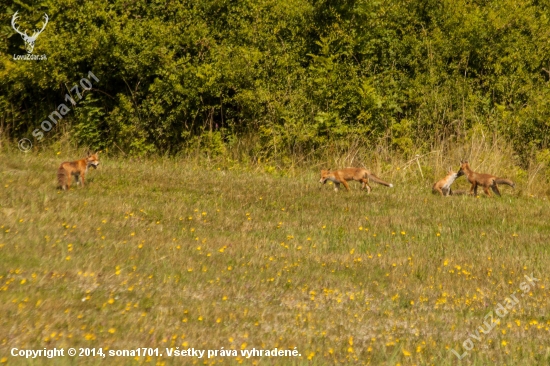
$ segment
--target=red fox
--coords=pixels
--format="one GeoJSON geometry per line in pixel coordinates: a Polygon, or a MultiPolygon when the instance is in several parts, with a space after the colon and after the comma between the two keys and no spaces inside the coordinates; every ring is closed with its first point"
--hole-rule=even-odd
{"type": "Polygon", "coordinates": [[[453,194],[453,193],[450,187],[458,177],[464,175],[464,171],[455,172],[450,168],[449,168],[447,176],[435,183],[432,188],[433,193],[439,193],[443,196],[448,196],[453,194]]]}
{"type": "Polygon", "coordinates": [[[367,193],[371,193],[371,188],[369,184],[369,178],[376,183],[392,188],[393,184],[385,182],[377,177],[368,170],[360,168],[346,168],[334,171],[328,170],[321,170],[321,178],[319,183],[325,184],[328,179],[335,184],[335,191],[338,191],[341,182],[349,192],[349,186],[347,181],[354,180],[361,183],[361,189],[367,188],[367,193]]]}
{"type": "Polygon", "coordinates": [[[470,193],[477,197],[477,189],[478,185],[483,187],[484,192],[489,196],[491,196],[489,189],[490,188],[499,196],[501,196],[499,189],[497,184],[505,184],[515,188],[515,184],[511,180],[497,177],[489,174],[477,173],[472,171],[469,165],[468,161],[461,161],[461,167],[459,173],[461,172],[467,176],[469,182],[471,183],[470,193]]]}
{"type": "Polygon", "coordinates": [[[57,172],[57,176],[60,189],[66,190],[70,188],[71,176],[74,176],[77,183],[80,181],[83,187],[85,183],[85,175],[87,172],[89,167],[91,166],[95,168],[99,165],[98,153],[90,154],[89,151],[86,158],[71,162],[63,162],[60,166],[57,172]]]}

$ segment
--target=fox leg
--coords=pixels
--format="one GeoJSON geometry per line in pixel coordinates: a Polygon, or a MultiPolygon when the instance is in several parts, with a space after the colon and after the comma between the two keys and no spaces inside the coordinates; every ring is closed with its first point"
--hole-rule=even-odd
{"type": "Polygon", "coordinates": [[[346,180],[342,180],[342,183],[348,192],[350,190],[349,187],[348,182],[347,184],[346,180]]]}
{"type": "Polygon", "coordinates": [[[483,189],[486,195],[490,197],[491,197],[491,192],[490,194],[489,187],[487,186],[483,186],[483,189]]]}
{"type": "Polygon", "coordinates": [[[435,194],[439,193],[441,196],[445,196],[444,195],[440,187],[437,187],[435,183],[432,187],[432,193],[435,194]]]}
{"type": "Polygon", "coordinates": [[[475,196],[477,196],[477,183],[473,182],[470,190],[470,194],[474,193],[472,194],[475,196]]]}
{"type": "Polygon", "coordinates": [[[495,194],[497,194],[500,198],[501,194],[496,183],[496,181],[491,187],[491,188],[495,194]]]}
{"type": "Polygon", "coordinates": [[[361,180],[362,184],[362,189],[367,189],[367,194],[370,194],[371,190],[371,186],[368,183],[368,179],[363,179],[361,180]]]}
{"type": "Polygon", "coordinates": [[[340,185],[340,183],[338,182],[334,182],[335,189],[334,187],[335,192],[338,192],[340,185]]]}
{"type": "Polygon", "coordinates": [[[80,172],[80,176],[81,186],[84,187],[85,185],[84,178],[85,174],[82,172],[81,174],[80,172]]]}

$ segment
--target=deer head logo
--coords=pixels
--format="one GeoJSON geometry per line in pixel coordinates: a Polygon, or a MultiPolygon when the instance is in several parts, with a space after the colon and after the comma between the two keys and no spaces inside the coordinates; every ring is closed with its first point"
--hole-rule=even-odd
{"type": "Polygon", "coordinates": [[[44,13],[44,23],[41,30],[35,30],[32,35],[33,36],[28,36],[26,32],[22,33],[16,25],[16,21],[18,20],[18,12],[15,12],[12,18],[11,24],[13,28],[17,33],[21,35],[25,43],[25,48],[29,54],[33,52],[35,42],[38,37],[44,30],[48,22],[48,15],[44,13]]]}

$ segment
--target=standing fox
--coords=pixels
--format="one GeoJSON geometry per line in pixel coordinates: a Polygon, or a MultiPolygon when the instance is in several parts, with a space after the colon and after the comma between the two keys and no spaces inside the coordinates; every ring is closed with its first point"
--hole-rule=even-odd
{"type": "Polygon", "coordinates": [[[341,182],[349,192],[349,186],[347,181],[353,180],[362,183],[361,188],[363,189],[367,188],[367,193],[371,193],[371,188],[369,184],[369,178],[376,183],[392,188],[393,184],[385,182],[377,177],[368,170],[360,168],[346,168],[334,171],[328,170],[321,170],[321,178],[319,183],[325,184],[328,179],[335,184],[335,191],[338,191],[341,182]]]}
{"type": "Polygon", "coordinates": [[[439,193],[443,196],[448,196],[453,194],[453,193],[450,187],[458,177],[459,177],[465,174],[461,169],[459,172],[455,172],[450,168],[449,168],[447,176],[435,183],[432,188],[433,193],[439,193]]]}
{"type": "Polygon", "coordinates": [[[477,189],[478,185],[483,187],[484,192],[489,196],[491,196],[489,189],[490,188],[499,196],[501,196],[499,189],[497,184],[505,184],[515,188],[515,184],[511,180],[497,177],[489,174],[479,173],[473,172],[470,167],[468,161],[461,161],[461,167],[458,173],[462,173],[461,172],[467,176],[469,182],[471,183],[470,193],[477,197],[477,189]]]}
{"type": "Polygon", "coordinates": [[[85,183],[85,175],[87,172],[89,167],[91,166],[95,168],[99,165],[98,153],[91,154],[88,151],[87,157],[76,161],[70,162],[63,162],[60,166],[57,172],[58,183],[60,188],[67,191],[70,187],[71,176],[74,176],[77,183],[80,181],[83,187],[85,183]]]}

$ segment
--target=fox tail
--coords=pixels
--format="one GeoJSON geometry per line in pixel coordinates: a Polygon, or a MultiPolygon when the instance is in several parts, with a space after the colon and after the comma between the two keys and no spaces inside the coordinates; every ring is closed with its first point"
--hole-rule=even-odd
{"type": "Polygon", "coordinates": [[[67,189],[67,172],[63,167],[63,165],[61,165],[57,171],[58,187],[59,188],[65,190],[67,189]]]}
{"type": "Polygon", "coordinates": [[[497,178],[496,180],[495,178],[495,183],[499,184],[503,184],[508,185],[513,188],[515,188],[515,183],[508,179],[501,178],[497,178]]]}
{"type": "Polygon", "coordinates": [[[369,174],[368,177],[370,179],[374,182],[391,188],[393,187],[393,184],[389,183],[384,181],[372,174],[369,174]]]}
{"type": "Polygon", "coordinates": [[[466,190],[454,190],[456,191],[451,191],[451,195],[458,196],[463,195],[467,195],[470,193],[466,190]]]}

